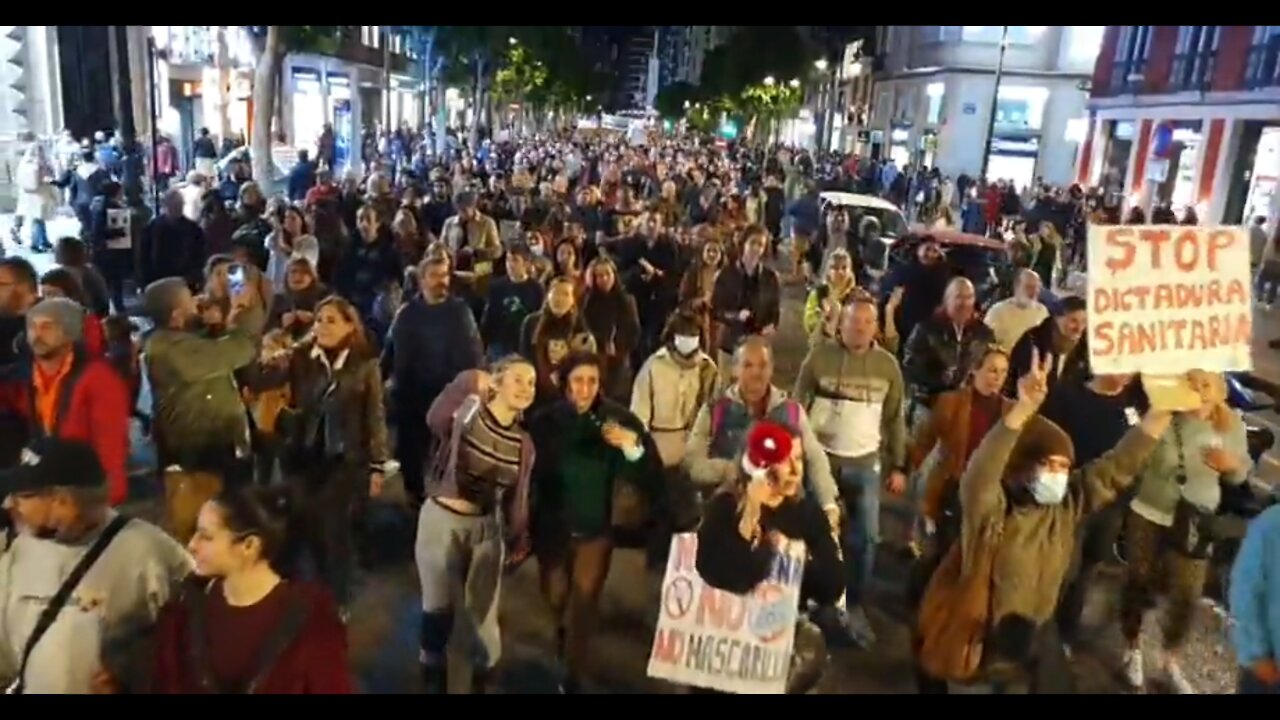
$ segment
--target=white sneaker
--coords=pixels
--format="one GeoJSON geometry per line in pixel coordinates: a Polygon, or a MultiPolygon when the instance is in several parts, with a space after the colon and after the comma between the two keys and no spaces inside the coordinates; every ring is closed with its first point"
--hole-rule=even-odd
{"type": "Polygon", "coordinates": [[[1145,688],[1144,663],[1142,652],[1140,649],[1131,649],[1125,651],[1122,662],[1123,666],[1123,674],[1126,681],[1132,688],[1137,689],[1145,688]]]}
{"type": "Polygon", "coordinates": [[[1173,660],[1168,660],[1165,667],[1165,678],[1174,694],[1199,694],[1196,690],[1184,675],[1179,663],[1173,660]]]}

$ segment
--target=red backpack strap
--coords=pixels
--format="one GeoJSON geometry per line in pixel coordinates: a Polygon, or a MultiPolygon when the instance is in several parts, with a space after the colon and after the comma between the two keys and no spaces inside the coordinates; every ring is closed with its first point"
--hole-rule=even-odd
{"type": "Polygon", "coordinates": [[[800,412],[800,405],[796,400],[789,399],[785,401],[786,405],[786,415],[787,421],[793,430],[799,431],[800,426],[800,421],[801,417],[800,412]]]}
{"type": "Polygon", "coordinates": [[[714,402],[711,408],[710,428],[709,439],[713,440],[717,436],[718,432],[721,427],[730,402],[729,397],[723,396],[714,402]]]}

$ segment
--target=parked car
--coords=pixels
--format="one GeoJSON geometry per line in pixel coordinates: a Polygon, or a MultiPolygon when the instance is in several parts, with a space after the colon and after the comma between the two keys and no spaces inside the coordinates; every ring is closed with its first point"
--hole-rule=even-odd
{"type": "Polygon", "coordinates": [[[875,196],[843,192],[829,191],[819,194],[819,208],[824,224],[827,216],[834,207],[843,208],[849,216],[850,228],[862,234],[863,248],[862,256],[867,272],[874,278],[879,279],[888,268],[890,251],[894,244],[908,233],[908,223],[901,209],[892,203],[875,196]],[[869,217],[875,223],[865,222],[869,217]]]}

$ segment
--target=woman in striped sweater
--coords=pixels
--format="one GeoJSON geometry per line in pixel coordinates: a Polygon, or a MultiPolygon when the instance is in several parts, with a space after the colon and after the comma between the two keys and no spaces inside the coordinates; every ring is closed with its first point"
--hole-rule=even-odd
{"type": "Polygon", "coordinates": [[[472,693],[483,693],[501,654],[498,614],[500,580],[504,564],[527,555],[528,487],[533,461],[533,445],[519,418],[535,399],[536,371],[527,360],[514,356],[498,361],[489,373],[466,370],[433,403],[426,419],[438,446],[427,483],[429,498],[420,511],[415,552],[422,590],[421,662],[428,693],[442,694],[447,691],[447,647],[452,629],[455,601],[454,588],[465,587],[461,601],[478,635],[477,666],[473,674],[472,693]]]}

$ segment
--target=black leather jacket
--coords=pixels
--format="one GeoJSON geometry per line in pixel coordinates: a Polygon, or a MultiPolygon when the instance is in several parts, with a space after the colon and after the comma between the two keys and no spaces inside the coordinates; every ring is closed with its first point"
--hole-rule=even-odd
{"type": "Polygon", "coordinates": [[[937,395],[956,388],[962,384],[968,372],[987,346],[996,343],[992,331],[976,315],[958,331],[949,318],[941,311],[915,326],[905,346],[903,366],[904,378],[910,388],[912,400],[929,406],[937,395]]]}

